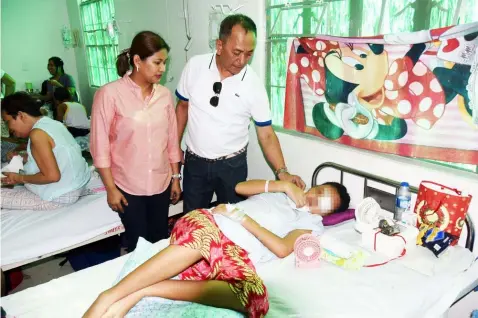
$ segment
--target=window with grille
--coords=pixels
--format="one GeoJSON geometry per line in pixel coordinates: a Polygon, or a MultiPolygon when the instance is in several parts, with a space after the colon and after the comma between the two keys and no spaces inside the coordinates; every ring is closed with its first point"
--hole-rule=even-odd
{"type": "MultiPolygon", "coordinates": [[[[280,130],[283,126],[284,106],[287,64],[286,59],[289,51],[288,42],[291,38],[324,34],[338,36],[370,36],[378,34],[409,32],[442,27],[454,24],[454,20],[459,23],[469,23],[478,20],[478,6],[474,0],[444,0],[440,1],[424,0],[320,0],[309,1],[292,0],[268,0],[266,4],[267,24],[267,55],[266,84],[270,98],[274,127],[280,130]],[[429,3],[430,7],[415,5],[414,3],[429,3]],[[461,4],[460,9],[456,7],[461,4]]],[[[478,173],[478,166],[466,164],[439,162],[434,162],[478,173]]]]}
{"type": "Polygon", "coordinates": [[[82,0],[80,4],[80,12],[83,31],[84,45],[86,53],[89,82],[91,87],[99,87],[118,78],[115,65],[117,54],[118,56],[118,36],[110,37],[107,31],[108,23],[112,23],[114,16],[114,0],[82,0]]]}

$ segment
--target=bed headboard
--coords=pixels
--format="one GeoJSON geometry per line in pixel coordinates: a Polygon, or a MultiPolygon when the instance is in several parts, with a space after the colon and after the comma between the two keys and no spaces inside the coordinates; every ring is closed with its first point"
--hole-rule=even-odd
{"type": "MultiPolygon", "coordinates": [[[[395,197],[398,192],[400,186],[400,182],[392,180],[344,166],[330,162],[326,162],[318,166],[315,170],[312,177],[312,186],[319,184],[318,179],[320,178],[319,173],[324,174],[325,170],[331,171],[333,174],[332,179],[338,179],[336,180],[331,180],[331,174],[323,181],[335,181],[345,185],[344,183],[347,179],[355,181],[355,185],[359,182],[363,187],[363,193],[354,195],[356,200],[360,200],[366,197],[372,197],[380,204],[382,208],[388,211],[394,211],[395,201],[395,197]]],[[[465,221],[466,241],[464,246],[473,252],[475,233],[474,225],[468,213],[465,221]]],[[[416,187],[411,186],[410,189],[413,194],[412,201],[412,205],[416,198],[416,194],[418,190],[416,187]]],[[[354,196],[348,187],[353,203],[354,196]]]]}

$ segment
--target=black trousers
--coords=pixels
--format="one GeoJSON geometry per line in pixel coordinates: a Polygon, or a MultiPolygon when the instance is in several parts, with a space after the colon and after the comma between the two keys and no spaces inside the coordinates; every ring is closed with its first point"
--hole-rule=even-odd
{"type": "Polygon", "coordinates": [[[80,137],[85,136],[90,133],[90,129],[83,128],[67,127],[68,131],[74,136],[72,137],[80,137]]]}
{"type": "Polygon", "coordinates": [[[217,203],[235,203],[243,200],[244,198],[238,195],[235,191],[235,187],[238,183],[246,180],[248,172],[247,163],[247,152],[242,153],[234,157],[227,159],[215,161],[208,161],[186,152],[185,163],[183,173],[183,212],[186,213],[199,208],[208,208],[214,193],[216,193],[217,199],[217,203]]]}
{"type": "Polygon", "coordinates": [[[125,239],[126,249],[130,252],[136,248],[138,238],[141,237],[152,243],[168,237],[168,219],[170,200],[170,187],[162,193],[150,196],[138,196],[127,193],[118,187],[128,202],[128,206],[123,206],[124,212],[118,212],[121,220],[125,228],[125,239]]]}

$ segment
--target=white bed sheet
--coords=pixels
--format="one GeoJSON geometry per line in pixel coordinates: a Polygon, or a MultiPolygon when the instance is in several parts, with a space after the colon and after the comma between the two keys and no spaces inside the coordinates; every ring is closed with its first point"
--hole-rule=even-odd
{"type": "Polygon", "coordinates": [[[79,201],[70,206],[51,211],[1,210],[1,265],[4,266],[48,254],[91,239],[121,225],[120,217],[108,207],[105,192],[82,197],[79,201]]]}
{"type": "MultiPolygon", "coordinates": [[[[432,277],[424,275],[405,267],[398,260],[381,267],[364,268],[359,271],[348,271],[324,262],[319,269],[295,269],[294,264],[294,255],[258,267],[259,274],[264,280],[269,291],[270,309],[267,317],[299,317],[308,318],[323,317],[332,318],[359,317],[436,318],[442,316],[457,298],[462,290],[478,283],[478,262],[474,263],[467,271],[459,273],[454,272],[442,273],[438,276],[432,277]]],[[[42,285],[2,298],[2,305],[9,315],[25,318],[58,317],[80,317],[100,292],[110,287],[120,271],[129,255],[125,256],[100,265],[80,271],[42,285]]],[[[345,240],[350,240],[354,236],[350,229],[350,223],[333,229],[345,240]]],[[[158,250],[168,245],[168,239],[155,244],[158,250]]]]}
{"type": "MultiPolygon", "coordinates": [[[[264,279],[269,292],[270,308],[269,317],[322,317],[333,318],[358,317],[377,318],[381,317],[402,318],[436,318],[444,315],[463,290],[469,291],[471,287],[478,285],[478,262],[473,262],[473,255],[467,250],[465,254],[468,259],[455,262],[454,266],[440,266],[433,277],[408,268],[412,260],[406,256],[382,266],[367,268],[362,268],[358,271],[345,270],[323,261],[319,269],[295,269],[294,257],[285,258],[258,268],[258,273],[264,279]]],[[[360,237],[353,229],[353,222],[349,222],[329,230],[336,237],[352,246],[358,246],[360,237]]],[[[378,255],[373,255],[367,261],[368,265],[379,263],[384,260],[378,255]]],[[[430,263],[422,263],[416,266],[428,268],[430,263]]],[[[456,250],[463,252],[464,248],[460,247],[456,250]]]]}

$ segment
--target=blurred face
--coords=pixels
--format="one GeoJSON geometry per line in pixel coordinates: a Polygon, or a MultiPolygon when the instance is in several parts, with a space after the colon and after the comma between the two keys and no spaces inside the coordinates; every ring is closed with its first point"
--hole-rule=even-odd
{"type": "Polygon", "coordinates": [[[310,189],[306,194],[307,205],[310,209],[310,213],[324,216],[330,214],[339,207],[340,203],[340,197],[337,191],[333,186],[327,185],[322,185],[310,189]]]}
{"type": "Polygon", "coordinates": [[[256,38],[253,32],[247,32],[239,25],[233,26],[233,28],[230,36],[223,42],[222,40],[218,39],[216,43],[217,57],[218,55],[217,61],[222,69],[232,75],[238,75],[250,60],[253,55],[256,45],[256,38]]]}
{"type": "Polygon", "coordinates": [[[57,71],[57,68],[51,59],[50,61],[49,59],[48,63],[47,68],[49,72],[52,76],[56,75],[57,71]]]}
{"type": "Polygon", "coordinates": [[[166,64],[168,60],[168,53],[166,49],[162,49],[144,60],[141,60],[137,55],[134,57],[135,67],[133,71],[137,73],[136,66],[139,66],[139,69],[138,73],[149,83],[154,84],[159,82],[163,74],[166,70],[166,64]]]}
{"type": "Polygon", "coordinates": [[[10,115],[3,111],[2,112],[2,117],[3,121],[7,124],[9,131],[19,138],[26,138],[28,137],[33,125],[29,123],[28,115],[22,112],[19,112],[15,119],[10,115]]]}

